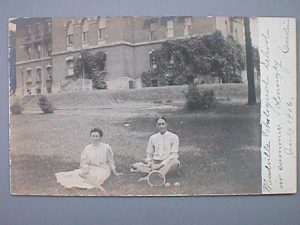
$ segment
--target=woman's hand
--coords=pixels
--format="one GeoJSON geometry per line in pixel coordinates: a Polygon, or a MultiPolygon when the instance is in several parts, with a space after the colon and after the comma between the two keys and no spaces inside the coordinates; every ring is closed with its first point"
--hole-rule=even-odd
{"type": "Polygon", "coordinates": [[[86,178],[88,174],[88,170],[86,169],[81,169],[80,173],[79,174],[80,177],[85,178],[86,178]]]}

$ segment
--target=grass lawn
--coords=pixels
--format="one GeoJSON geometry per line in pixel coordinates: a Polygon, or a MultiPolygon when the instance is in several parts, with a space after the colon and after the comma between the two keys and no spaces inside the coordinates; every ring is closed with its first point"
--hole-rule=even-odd
{"type": "Polygon", "coordinates": [[[249,106],[242,101],[235,101],[219,100],[212,109],[200,112],[188,112],[183,109],[183,101],[174,101],[170,104],[156,104],[149,102],[122,102],[109,107],[97,108],[78,108],[70,110],[57,110],[52,114],[45,115],[37,113],[28,113],[20,115],[12,115],[10,123],[11,133],[10,139],[11,153],[11,192],[20,195],[32,194],[37,195],[103,195],[100,191],[95,190],[67,189],[57,184],[54,176],[55,172],[68,171],[78,168],[80,155],[85,145],[89,143],[89,130],[94,127],[101,127],[104,132],[103,141],[111,145],[115,155],[115,160],[118,171],[124,174],[120,177],[111,176],[103,185],[109,195],[178,195],[241,194],[255,194],[260,193],[261,186],[259,105],[249,106]],[[177,133],[180,139],[180,155],[181,167],[179,176],[170,176],[166,179],[171,183],[171,187],[150,187],[145,183],[140,183],[136,180],[142,175],[129,172],[131,163],[144,159],[148,139],[150,135],[156,131],[154,120],[158,115],[165,115],[168,119],[169,129],[177,133]],[[173,185],[176,180],[181,184],[178,188],[173,185]],[[123,124],[130,124],[128,127],[123,124]]]}

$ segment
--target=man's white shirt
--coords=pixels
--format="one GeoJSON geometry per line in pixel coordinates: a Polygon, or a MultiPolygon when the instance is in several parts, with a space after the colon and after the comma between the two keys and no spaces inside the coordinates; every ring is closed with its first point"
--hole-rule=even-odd
{"type": "Polygon", "coordinates": [[[153,156],[153,159],[162,161],[166,159],[172,155],[172,157],[178,158],[179,143],[179,139],[177,135],[167,130],[165,134],[157,133],[152,135],[149,139],[147,149],[147,153],[153,156]]]}

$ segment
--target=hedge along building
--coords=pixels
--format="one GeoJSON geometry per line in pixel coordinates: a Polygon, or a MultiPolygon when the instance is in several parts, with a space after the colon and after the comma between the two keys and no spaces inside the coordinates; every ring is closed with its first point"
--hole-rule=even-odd
{"type": "MultiPolygon", "coordinates": [[[[241,19],[234,19],[227,17],[60,17],[52,18],[19,18],[12,21],[16,26],[16,57],[17,95],[44,94],[59,92],[63,90],[75,90],[71,88],[74,83],[74,63],[76,57],[80,57],[83,50],[87,50],[92,54],[98,51],[103,51],[106,55],[105,71],[106,73],[105,80],[108,89],[129,88],[141,88],[141,73],[157,66],[151,54],[154,49],[160,48],[161,44],[168,40],[180,39],[210,34],[219,29],[225,37],[231,35],[239,43],[244,46],[244,29],[241,19]]],[[[87,88],[90,83],[82,79],[78,85],[87,88]]],[[[84,69],[82,72],[84,77],[84,69]]]]}

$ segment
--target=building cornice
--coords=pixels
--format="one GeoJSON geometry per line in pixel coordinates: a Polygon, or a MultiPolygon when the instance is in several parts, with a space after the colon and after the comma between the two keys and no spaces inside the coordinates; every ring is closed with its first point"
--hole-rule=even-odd
{"type": "Polygon", "coordinates": [[[20,65],[32,63],[46,61],[53,59],[50,57],[46,57],[42,58],[33,60],[22,61],[16,62],[16,65],[20,65]]]}
{"type": "MultiPolygon", "coordinates": [[[[141,42],[135,43],[124,41],[116,42],[108,44],[102,45],[98,45],[90,46],[86,48],[79,48],[67,51],[53,52],[52,51],[51,57],[50,57],[44,58],[43,59],[44,60],[51,60],[51,58],[52,57],[55,56],[79,52],[83,50],[89,50],[105,48],[111,47],[122,46],[136,47],[148,45],[159,44],[163,43],[167,41],[178,40],[187,39],[187,37],[175,37],[177,38],[172,38],[148,41],[141,42]]],[[[24,64],[33,63],[35,62],[42,61],[42,59],[37,59],[36,60],[24,61],[16,62],[16,65],[20,65],[24,64]]]]}
{"type": "Polygon", "coordinates": [[[90,50],[102,48],[112,47],[119,46],[123,45],[131,47],[137,47],[146,45],[159,44],[163,43],[167,41],[176,40],[187,39],[187,37],[176,37],[178,38],[160,39],[162,40],[149,41],[134,43],[125,41],[115,42],[110,44],[100,45],[89,46],[89,47],[83,49],[81,48],[75,49],[68,51],[52,52],[52,56],[60,55],[64,54],[73,53],[79,52],[83,50],[90,50]]]}

